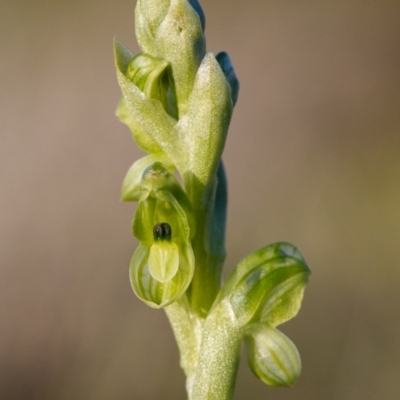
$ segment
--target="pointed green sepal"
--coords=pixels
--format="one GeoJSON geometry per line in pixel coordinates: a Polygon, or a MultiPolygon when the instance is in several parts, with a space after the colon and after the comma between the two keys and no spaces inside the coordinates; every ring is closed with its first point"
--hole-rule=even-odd
{"type": "Polygon", "coordinates": [[[300,308],[304,290],[310,272],[304,259],[296,247],[288,243],[277,243],[262,248],[251,254],[239,263],[224,286],[223,290],[224,296],[228,296],[240,326],[244,327],[251,323],[262,322],[274,327],[294,317],[298,312],[300,308]]]}
{"type": "Polygon", "coordinates": [[[156,279],[149,270],[149,263],[150,247],[140,243],[132,258],[130,266],[130,277],[132,288],[137,296],[148,305],[154,308],[161,308],[167,306],[176,301],[185,293],[192,279],[194,270],[194,256],[190,244],[184,244],[179,247],[179,266],[176,272],[172,278],[166,281],[162,282],[156,279]]]}
{"type": "Polygon", "coordinates": [[[169,172],[174,173],[174,167],[169,159],[166,155],[162,154],[152,154],[142,158],[138,160],[131,166],[126,175],[123,181],[122,187],[121,196],[122,201],[138,201],[141,194],[140,183],[141,185],[142,176],[144,172],[148,167],[156,162],[161,162],[166,168],[169,172]]]}
{"type": "Polygon", "coordinates": [[[216,58],[221,68],[224,73],[226,78],[230,85],[231,89],[231,95],[233,106],[236,104],[239,92],[239,81],[236,76],[232,63],[229,56],[226,52],[221,52],[216,55],[216,58]]]}
{"type": "Polygon", "coordinates": [[[254,374],[265,383],[271,386],[281,386],[288,387],[292,386],[301,373],[301,360],[296,347],[290,339],[277,329],[262,325],[258,325],[248,337],[249,347],[249,364],[254,374]]]}

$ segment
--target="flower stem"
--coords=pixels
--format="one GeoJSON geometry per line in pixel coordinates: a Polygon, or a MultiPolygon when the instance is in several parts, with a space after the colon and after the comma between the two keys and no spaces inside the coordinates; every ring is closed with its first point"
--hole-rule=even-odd
{"type": "Polygon", "coordinates": [[[226,301],[222,300],[211,311],[205,322],[200,350],[199,359],[194,378],[193,387],[189,394],[189,400],[231,400],[233,395],[236,377],[241,354],[242,342],[242,337],[230,304],[226,301]]]}

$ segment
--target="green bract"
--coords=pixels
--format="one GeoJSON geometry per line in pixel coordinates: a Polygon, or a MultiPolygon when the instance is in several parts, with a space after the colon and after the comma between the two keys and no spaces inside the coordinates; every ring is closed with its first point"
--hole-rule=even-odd
{"type": "MultiPolygon", "coordinates": [[[[125,79],[131,82],[149,99],[158,100],[166,112],[172,116],[176,116],[176,104],[174,90],[171,84],[168,69],[169,64],[165,60],[143,53],[139,54],[135,56],[121,44],[116,41],[116,55],[120,57],[120,67],[125,79]]],[[[155,140],[142,128],[140,124],[130,112],[125,99],[121,99],[116,112],[121,121],[129,127],[137,144],[145,151],[152,153],[162,153],[161,149],[155,140]]]]}
{"type": "Polygon", "coordinates": [[[123,121],[130,126],[128,121],[134,121],[133,130],[139,132],[134,137],[138,144],[146,151],[153,153],[158,153],[161,151],[167,154],[175,164],[174,160],[178,160],[181,149],[178,142],[177,138],[172,135],[172,130],[177,121],[165,110],[162,102],[158,99],[154,99],[147,97],[137,85],[129,79],[126,73],[130,63],[134,56],[123,44],[115,39],[114,46],[117,71],[117,75],[124,99],[124,105],[128,108],[121,113],[127,119],[123,121]]]}
{"type": "Polygon", "coordinates": [[[213,54],[208,53],[204,58],[198,70],[192,91],[187,106],[187,113],[181,117],[174,129],[174,134],[182,139],[182,143],[186,149],[184,160],[184,178],[189,181],[195,181],[194,185],[198,185],[201,190],[210,186],[216,173],[223,150],[232,112],[231,90],[228,82],[213,54]],[[190,135],[185,134],[190,131],[190,135]]]}

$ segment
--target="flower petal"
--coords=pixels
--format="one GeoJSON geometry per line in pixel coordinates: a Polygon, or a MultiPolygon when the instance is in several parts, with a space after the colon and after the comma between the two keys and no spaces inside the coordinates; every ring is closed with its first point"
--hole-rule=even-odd
{"type": "Polygon", "coordinates": [[[163,283],[168,281],[173,278],[176,274],[178,270],[179,266],[179,251],[178,247],[174,242],[162,241],[157,241],[151,246],[150,250],[148,262],[150,274],[157,280],[163,283]]]}

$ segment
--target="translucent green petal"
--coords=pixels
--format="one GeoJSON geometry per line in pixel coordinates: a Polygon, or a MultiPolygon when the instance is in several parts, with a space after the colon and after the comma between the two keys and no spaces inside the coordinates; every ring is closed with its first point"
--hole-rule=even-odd
{"type": "Polygon", "coordinates": [[[149,264],[149,270],[152,277],[161,282],[164,283],[168,281],[174,277],[178,270],[179,264],[179,249],[177,245],[173,242],[163,241],[157,241],[153,243],[150,249],[148,264],[149,264]]]}
{"type": "Polygon", "coordinates": [[[153,228],[155,224],[154,219],[154,215],[156,207],[157,202],[155,198],[150,195],[144,200],[139,202],[133,221],[133,233],[136,238],[142,243],[150,247],[154,240],[153,233],[153,228]]]}

